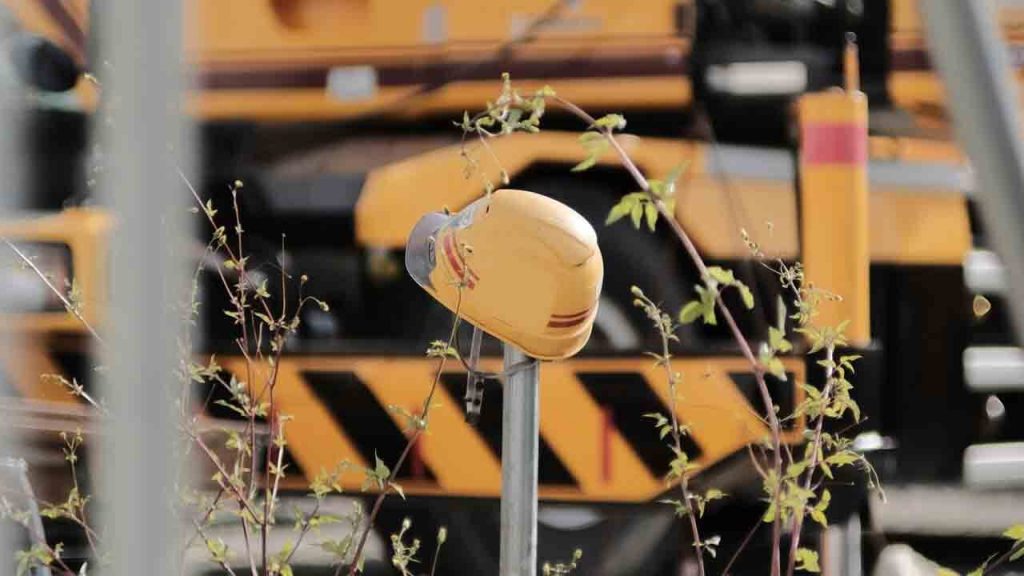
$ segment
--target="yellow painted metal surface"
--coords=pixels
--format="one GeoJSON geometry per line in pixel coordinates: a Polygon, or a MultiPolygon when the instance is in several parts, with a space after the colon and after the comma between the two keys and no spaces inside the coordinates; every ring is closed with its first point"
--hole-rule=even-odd
{"type": "MultiPolygon", "coordinates": [[[[494,96],[494,87],[502,72],[511,72],[521,85],[555,83],[562,94],[594,110],[630,108],[676,109],[689,105],[693,96],[687,76],[691,42],[676,26],[678,10],[693,10],[690,0],[650,0],[632,7],[625,18],[617,0],[597,0],[581,3],[544,0],[495,0],[482,5],[475,0],[174,0],[185,2],[188,21],[184,34],[187,55],[195,73],[197,89],[187,100],[188,109],[206,119],[246,119],[264,121],[302,121],[353,118],[372,113],[398,117],[442,113],[457,114],[494,96]],[[529,28],[539,18],[544,23],[529,28]]],[[[54,40],[87,69],[99,68],[87,64],[88,1],[0,0],[9,7],[24,28],[54,40]]],[[[94,85],[83,80],[76,91],[84,108],[92,109],[98,99],[94,85]]]]}
{"type": "MultiPolygon", "coordinates": [[[[739,234],[743,226],[756,235],[767,255],[795,260],[800,252],[795,181],[775,180],[753,175],[723,177],[708,171],[713,151],[709,145],[690,141],[622,136],[623,145],[646,174],[656,177],[669,173],[678,162],[690,162],[678,186],[676,216],[707,256],[718,259],[741,259],[750,255],[739,234]],[[765,232],[765,222],[771,222],[771,233],[765,232]]],[[[356,206],[356,240],[363,246],[400,249],[413,226],[422,214],[446,207],[456,211],[483,194],[483,179],[461,177],[464,165],[458,145],[438,149],[371,171],[356,206]]],[[[971,242],[966,202],[959,189],[929,189],[887,184],[872,187],[868,198],[870,213],[886,215],[869,221],[870,261],[878,263],[960,266],[971,242]]],[[[536,134],[519,134],[491,140],[489,144],[513,179],[533,163],[572,166],[584,156],[574,133],[547,131],[536,134]]],[[[875,138],[870,142],[870,154],[878,159],[914,162],[940,162],[956,168],[962,165],[962,157],[949,144],[875,138]]],[[[480,158],[480,169],[492,182],[500,182],[499,168],[471,142],[469,150],[480,158]]],[[[600,166],[619,167],[619,159],[610,152],[600,159],[600,166]]]]}
{"type": "Polygon", "coordinates": [[[858,91],[830,91],[804,95],[798,100],[798,114],[801,132],[800,165],[800,192],[802,261],[808,283],[837,294],[842,299],[822,301],[816,321],[825,326],[837,326],[844,321],[849,323],[846,332],[852,344],[862,346],[870,343],[870,265],[867,121],[868,105],[866,96],[858,91]]]}
{"type": "MultiPolygon", "coordinates": [[[[462,111],[479,108],[483,102],[494,98],[502,69],[494,66],[492,77],[480,80],[458,80],[424,94],[421,85],[379,87],[374,98],[347,100],[336,98],[322,88],[257,88],[205,90],[190,95],[187,103],[189,110],[200,117],[212,120],[226,120],[236,118],[250,118],[273,122],[351,118],[384,114],[390,117],[407,118],[447,114],[457,117],[462,111]]],[[[579,78],[551,78],[544,81],[519,78],[515,84],[526,93],[548,84],[556,86],[559,94],[590,110],[659,109],[690,106],[693,97],[690,79],[682,76],[645,77],[624,75],[593,79],[579,78]]]]}
{"type": "MultiPolygon", "coordinates": [[[[422,47],[428,49],[427,57],[442,53],[447,44],[495,43],[521,31],[533,19],[546,13],[553,6],[550,0],[495,1],[483,5],[472,0],[266,0],[220,0],[213,2],[195,0],[188,3],[199,30],[190,40],[210,57],[228,58],[243,53],[278,52],[282,47],[292,51],[346,49],[372,50],[422,47]]],[[[634,38],[643,35],[668,36],[673,34],[676,0],[650,0],[623,17],[620,3],[615,0],[594,0],[571,4],[560,11],[560,21],[542,30],[550,41],[567,40],[599,36],[609,40],[634,38]]]]}

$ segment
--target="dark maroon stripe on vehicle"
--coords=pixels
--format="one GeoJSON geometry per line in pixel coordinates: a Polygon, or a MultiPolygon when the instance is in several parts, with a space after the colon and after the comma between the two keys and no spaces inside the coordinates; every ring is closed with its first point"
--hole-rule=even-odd
{"type": "MultiPolygon", "coordinates": [[[[890,66],[893,71],[921,71],[930,70],[933,68],[928,51],[922,48],[916,49],[894,51],[890,58],[890,66]]],[[[1008,44],[1007,49],[1010,63],[1013,68],[1019,68],[1024,67],[1024,45],[1018,44],[1008,44]]]]}
{"type": "MultiPolygon", "coordinates": [[[[502,72],[508,72],[514,78],[526,79],[573,78],[598,78],[620,76],[647,76],[684,75],[689,71],[685,58],[649,57],[638,58],[575,58],[567,59],[506,61],[497,59],[477,63],[427,64],[420,66],[382,66],[376,68],[379,86],[401,86],[449,82],[463,80],[485,80],[498,78],[502,72]]],[[[199,73],[199,85],[211,89],[277,88],[317,88],[325,86],[331,66],[320,65],[309,67],[261,68],[226,70],[208,70],[199,73]]],[[[361,65],[364,63],[339,60],[337,67],[361,65]]]]}
{"type": "Polygon", "coordinates": [[[44,9],[47,11],[56,24],[60,27],[71,44],[73,49],[80,55],[85,45],[85,34],[63,4],[61,0],[39,0],[44,9]]]}
{"type": "Polygon", "coordinates": [[[897,71],[930,70],[932,67],[928,53],[925,49],[915,49],[909,50],[893,51],[890,58],[890,65],[892,70],[897,71]]]}

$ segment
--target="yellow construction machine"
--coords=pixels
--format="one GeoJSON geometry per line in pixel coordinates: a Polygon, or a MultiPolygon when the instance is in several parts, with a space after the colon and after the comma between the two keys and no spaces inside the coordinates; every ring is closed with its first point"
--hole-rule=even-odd
{"type": "MultiPolygon", "coordinates": [[[[941,88],[929,66],[915,1],[650,0],[626,6],[616,0],[405,0],[218,0],[188,2],[189,24],[184,32],[194,83],[186,101],[201,138],[202,195],[224,202],[229,182],[246,181],[241,205],[255,268],[310,275],[307,291],[328,300],[331,310],[310,309],[279,367],[280,410],[295,417],[288,429],[289,487],[300,491],[315,474],[343,459],[359,464],[395,460],[405,443],[401,417],[390,405],[412,410],[422,401],[433,365],[421,356],[424,344],[443,335],[450,317],[402,273],[402,251],[419,216],[446,207],[457,211],[482,194],[482,178],[464,178],[461,135],[451,122],[495,97],[504,71],[525,91],[549,84],[562,96],[595,113],[625,110],[630,128],[622,143],[644,173],[663,176],[685,162],[674,214],[709,261],[734,268],[763,303],[781,296],[775,279],[752,263],[740,229],[755,237],[766,254],[789,261],[808,258],[808,246],[823,247],[814,259],[862,266],[859,277],[828,276],[845,298],[843,313],[858,318],[858,343],[867,357],[857,386],[867,416],[859,446],[877,451],[879,470],[894,482],[960,481],[967,446],[1022,438],[1020,391],[990,395],[971,381],[985,379],[984,345],[1010,346],[999,308],[999,263],[988,250],[972,208],[970,167],[944,129],[941,88]],[[842,91],[801,103],[799,118],[790,107],[801,95],[841,84],[846,31],[859,37],[861,88],[873,104],[853,120],[830,116],[842,91]],[[810,136],[842,139],[844,121],[865,132],[856,146],[809,158],[797,146],[810,136]],[[841,204],[839,191],[851,174],[814,167],[833,155],[861,171],[863,203],[841,204]],[[969,294],[985,291],[997,306],[985,321],[971,318],[969,294]],[[848,206],[855,206],[858,230],[841,225],[848,206]]],[[[552,110],[541,133],[493,139],[489,147],[502,166],[483,160],[479,169],[496,182],[504,169],[513,187],[544,194],[571,206],[595,225],[606,278],[590,342],[578,358],[542,366],[540,464],[542,553],[600,541],[587,556],[588,574],[667,573],[686,549],[669,516],[645,506],[662,494],[670,455],[641,415],[665,410],[670,400],[644,350],[654,336],[631,304],[630,285],[636,284],[670,311],[684,304],[698,277],[663,228],[652,234],[602,225],[609,208],[634,185],[610,154],[583,175],[568,172],[581,159],[577,125],[552,110]],[[605,542],[633,542],[629,550],[605,542]]],[[[37,161],[27,180],[31,207],[52,213],[0,224],[0,233],[27,252],[44,255],[48,275],[74,282],[83,314],[102,326],[106,302],[106,243],[117,224],[87,201],[87,182],[104,161],[85,154],[83,125],[101,104],[102,58],[91,53],[89,14],[102,0],[3,0],[0,15],[17,51],[13,72],[28,84],[33,134],[27,156],[37,161]]],[[[423,529],[445,523],[463,540],[449,558],[462,572],[495,573],[501,394],[489,389],[479,424],[471,426],[460,411],[466,375],[446,373],[429,434],[398,476],[411,500],[385,508],[384,520],[411,514],[423,529]]],[[[748,367],[720,328],[700,327],[684,333],[680,419],[693,430],[688,453],[702,467],[697,479],[737,494],[735,512],[722,512],[721,532],[738,544],[757,491],[744,448],[767,434],[748,367]]],[[[89,385],[87,337],[77,319],[24,276],[10,277],[28,295],[4,305],[1,324],[23,336],[20,347],[1,350],[9,392],[32,402],[74,404],[76,400],[38,380],[40,373],[68,373],[89,385]]],[[[204,343],[229,372],[243,370],[212,274],[202,275],[204,343]]],[[[784,413],[799,401],[798,382],[812,372],[796,357],[785,359],[789,382],[772,382],[784,413]]],[[[772,321],[761,311],[741,319],[745,332],[762,339],[772,321]]],[[[1008,42],[1020,42],[1018,11],[1008,10],[1003,19],[1008,42]]],[[[862,493],[851,489],[844,514],[852,518],[865,504],[862,493]]],[[[485,347],[482,369],[497,370],[496,347],[485,347]]]]}

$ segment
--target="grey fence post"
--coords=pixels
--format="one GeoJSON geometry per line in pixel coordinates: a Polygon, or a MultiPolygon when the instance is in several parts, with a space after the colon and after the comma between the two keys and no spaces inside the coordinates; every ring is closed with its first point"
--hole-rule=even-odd
{"type": "Polygon", "coordinates": [[[507,373],[514,370],[505,380],[503,388],[502,449],[502,480],[500,514],[500,576],[535,576],[537,560],[537,505],[539,418],[539,365],[514,346],[506,343],[504,347],[504,369],[507,373]]]}
{"type": "Polygon", "coordinates": [[[994,12],[996,3],[979,0],[929,0],[921,3],[932,56],[943,78],[957,134],[970,158],[976,179],[981,215],[1007,271],[1012,323],[1019,342],[1024,343],[1024,261],[1019,251],[1024,244],[1024,228],[1020,225],[1024,214],[1024,143],[1020,138],[1019,92],[1011,74],[1010,60],[997,26],[994,12]]]}
{"type": "Polygon", "coordinates": [[[186,295],[187,275],[183,245],[188,194],[176,171],[183,163],[183,136],[181,44],[183,36],[182,1],[103,0],[94,8],[93,31],[100,52],[91,59],[103,90],[101,110],[95,117],[102,144],[102,195],[116,219],[111,244],[112,281],[102,358],[108,370],[99,392],[110,408],[99,464],[101,518],[111,559],[104,573],[118,575],[178,576],[182,541],[171,509],[176,499],[175,484],[179,470],[174,455],[174,417],[176,342],[181,324],[175,309],[186,295]]]}
{"type": "MultiPolygon", "coordinates": [[[[25,107],[22,99],[25,90],[18,79],[10,59],[9,41],[0,41],[0,219],[16,218],[25,205],[24,175],[28,167],[23,164],[25,156],[22,152],[25,139],[24,112],[25,107]]],[[[11,521],[0,521],[0,571],[15,569],[15,553],[20,547],[19,537],[22,533],[11,521]]],[[[0,425],[0,458],[19,455],[22,447],[21,431],[14,427],[0,425]]],[[[0,336],[0,346],[17,346],[21,337],[16,331],[6,330],[0,336]]],[[[8,8],[0,4],[0,30],[15,26],[8,8]]],[[[0,388],[14,389],[11,382],[5,380],[4,367],[0,365],[0,388]]],[[[7,246],[0,244],[0,250],[8,250],[7,246]]],[[[10,274],[9,270],[2,270],[0,274],[10,274]]],[[[7,295],[0,295],[1,302],[7,295]]]]}

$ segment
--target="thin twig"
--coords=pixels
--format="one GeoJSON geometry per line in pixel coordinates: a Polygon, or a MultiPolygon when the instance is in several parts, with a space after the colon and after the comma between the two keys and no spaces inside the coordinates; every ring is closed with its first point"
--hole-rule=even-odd
{"type": "Polygon", "coordinates": [[[1024,541],[1019,541],[1014,543],[1005,553],[1001,555],[993,562],[986,567],[982,573],[982,576],[987,576],[994,573],[997,568],[1008,561],[1013,555],[1024,547],[1024,541]]]}
{"type": "Polygon", "coordinates": [[[763,521],[759,518],[758,518],[728,562],[722,572],[722,576],[729,576],[730,570],[745,549],[751,539],[763,523],[763,521]]]}
{"type": "MultiPolygon", "coordinates": [[[[433,398],[446,365],[448,357],[447,350],[453,346],[461,319],[460,315],[462,300],[462,292],[460,287],[457,301],[453,316],[453,323],[447,342],[445,352],[440,356],[431,387],[424,401],[421,411],[421,423],[417,425],[396,462],[391,470],[390,475],[376,499],[369,515],[355,551],[349,571],[349,576],[355,576],[359,569],[361,556],[368,537],[385,499],[401,467],[428,424],[430,409],[433,398]]],[[[341,576],[345,564],[339,564],[334,576],[341,576]]]]}
{"type": "Polygon", "coordinates": [[[311,520],[319,513],[321,502],[317,501],[314,509],[306,519],[295,544],[281,565],[288,565],[295,553],[300,547],[305,536],[312,528],[311,520]]]}
{"type": "MultiPolygon", "coordinates": [[[[210,544],[211,540],[205,533],[200,523],[194,520],[193,522],[197,535],[203,538],[204,543],[210,544]]],[[[230,576],[237,576],[226,560],[215,560],[230,576]]],[[[182,562],[182,573],[184,573],[185,568],[182,562]]]]}
{"type": "MultiPolygon", "coordinates": [[[[772,397],[765,380],[765,369],[757,359],[750,344],[739,328],[732,314],[719,293],[715,297],[717,306],[742,354],[750,364],[767,414],[773,446],[773,467],[780,482],[774,493],[775,510],[779,511],[781,498],[781,479],[783,465],[781,447],[781,428],[772,397]]],[[[702,280],[707,281],[709,275],[707,266],[693,242],[682,226],[661,200],[652,193],[649,182],[615,137],[611,129],[605,128],[597,128],[606,139],[619,157],[622,164],[648,198],[655,206],[661,218],[668,223],[701,275],[702,280]]],[[[778,576],[781,572],[780,552],[781,544],[781,514],[777,513],[773,523],[771,575],[778,576]]],[[[552,100],[587,123],[591,127],[596,127],[597,120],[578,106],[558,96],[551,96],[552,100]]]]}
{"type": "MultiPolygon", "coordinates": [[[[803,490],[810,490],[813,480],[814,472],[818,465],[818,457],[822,440],[823,426],[826,408],[835,384],[834,371],[834,359],[835,345],[831,344],[827,346],[826,357],[827,361],[826,368],[826,383],[822,395],[822,406],[816,422],[814,436],[811,446],[811,454],[803,486],[803,490]]],[[[793,524],[786,576],[792,576],[795,569],[797,551],[799,547],[805,512],[805,506],[801,506],[795,513],[793,524]]]]}
{"type": "Polygon", "coordinates": [[[256,561],[254,556],[250,538],[248,526],[249,522],[245,515],[243,508],[247,506],[247,502],[240,501],[239,506],[242,511],[241,518],[244,542],[250,565],[250,568],[252,576],[259,576],[256,565],[256,561]]]}
{"type": "Polygon", "coordinates": [[[105,341],[81,313],[79,309],[64,295],[38,267],[35,263],[7,238],[0,238],[18,257],[27,266],[41,279],[50,290],[61,302],[67,311],[74,315],[87,330],[100,344],[105,345],[105,341]]]}
{"type": "Polygon", "coordinates": [[[252,517],[256,522],[259,518],[249,504],[249,500],[245,495],[241,493],[241,489],[231,481],[232,476],[228,474],[220,460],[207,445],[199,435],[189,429],[186,429],[188,434],[192,439],[195,444],[201,448],[208,458],[216,467],[222,478],[221,482],[226,482],[226,485],[222,483],[221,487],[233,493],[238,500],[240,504],[252,517]]]}
{"type": "MultiPolygon", "coordinates": [[[[665,370],[670,398],[671,431],[676,455],[677,458],[684,454],[682,446],[682,434],[676,413],[676,375],[672,369],[668,327],[672,325],[666,326],[662,322],[663,313],[657,307],[653,307],[654,314],[658,319],[652,318],[656,323],[661,340],[662,348],[662,357],[660,362],[665,370]]],[[[689,481],[686,471],[682,470],[679,486],[689,522],[693,543],[697,558],[698,575],[702,576],[706,574],[703,556],[704,544],[700,535],[697,519],[689,489],[689,481]]]]}
{"type": "MultiPolygon", "coordinates": [[[[217,507],[221,498],[225,493],[225,488],[221,486],[212,503],[206,509],[201,518],[192,521],[201,526],[207,522],[217,507]]],[[[182,552],[182,560],[195,541],[197,537],[201,536],[201,532],[197,531],[190,536],[185,545],[182,552]]],[[[184,575],[185,569],[184,561],[181,562],[181,574],[184,575]]]]}

